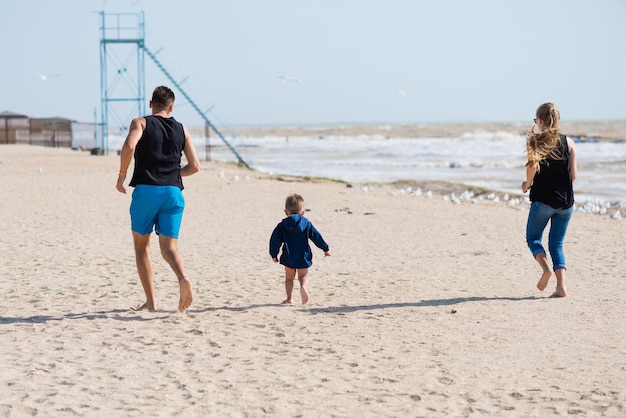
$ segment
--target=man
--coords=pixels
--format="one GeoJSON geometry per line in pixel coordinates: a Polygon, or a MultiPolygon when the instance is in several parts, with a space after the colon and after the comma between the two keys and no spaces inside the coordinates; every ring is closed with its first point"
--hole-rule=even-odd
{"type": "Polygon", "coordinates": [[[157,309],[155,298],[152,263],[150,256],[150,238],[153,228],[159,237],[159,243],[162,255],[178,278],[180,291],[179,312],[186,310],[192,303],[193,299],[191,281],[186,275],[183,259],[177,248],[178,237],[185,203],[182,193],[182,177],[191,175],[199,171],[200,164],[188,129],[171,116],[175,99],[174,91],[164,86],[155,87],[150,105],[152,115],[133,119],[126,139],[121,151],[120,166],[116,187],[119,192],[126,193],[124,182],[127,176],[127,171],[134,156],[135,161],[133,174],[129,185],[134,187],[130,209],[131,225],[138,273],[146,296],[146,302],[135,310],[147,309],[153,311],[157,309]],[[181,167],[181,156],[184,152],[188,164],[181,167]]]}

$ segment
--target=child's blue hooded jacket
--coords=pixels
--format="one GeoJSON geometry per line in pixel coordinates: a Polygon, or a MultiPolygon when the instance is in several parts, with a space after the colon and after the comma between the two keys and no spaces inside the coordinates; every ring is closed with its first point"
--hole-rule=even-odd
{"type": "Polygon", "coordinates": [[[329,247],[321,235],[309,220],[300,214],[293,214],[283,219],[275,228],[271,236],[269,246],[269,253],[272,258],[277,258],[280,249],[282,244],[282,252],[279,260],[281,264],[291,268],[309,268],[312,264],[312,252],[309,243],[309,238],[319,248],[324,251],[329,251],[329,247]]]}

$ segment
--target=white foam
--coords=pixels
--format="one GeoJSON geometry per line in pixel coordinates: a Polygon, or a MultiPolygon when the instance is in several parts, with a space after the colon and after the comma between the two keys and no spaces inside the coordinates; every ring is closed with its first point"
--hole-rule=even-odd
{"type": "MultiPolygon", "coordinates": [[[[262,172],[289,175],[333,178],[354,183],[390,182],[401,180],[432,181],[448,181],[474,187],[479,187],[515,196],[521,195],[521,184],[525,177],[525,135],[501,132],[475,131],[467,133],[457,138],[413,138],[358,135],[354,136],[339,135],[319,136],[315,135],[286,137],[282,136],[240,137],[227,138],[246,162],[253,168],[262,172]]],[[[577,144],[578,178],[575,183],[576,199],[581,210],[600,213],[600,206],[586,205],[587,201],[595,199],[617,206],[626,202],[626,142],[589,142],[577,144]]],[[[220,161],[236,161],[236,156],[217,138],[211,137],[211,158],[220,161]]],[[[200,157],[204,159],[205,137],[193,137],[200,157]]],[[[109,139],[109,147],[113,150],[121,148],[123,137],[109,139]]]]}

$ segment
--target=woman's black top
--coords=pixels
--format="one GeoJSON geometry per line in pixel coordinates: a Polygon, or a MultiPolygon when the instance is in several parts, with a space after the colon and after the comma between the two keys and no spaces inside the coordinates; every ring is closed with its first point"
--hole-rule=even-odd
{"type": "Polygon", "coordinates": [[[542,202],[556,209],[569,209],[574,203],[573,183],[570,168],[570,154],[566,136],[560,133],[558,148],[558,154],[562,156],[562,159],[547,159],[540,162],[540,168],[539,172],[535,174],[532,186],[530,192],[530,200],[533,202],[542,202]]]}

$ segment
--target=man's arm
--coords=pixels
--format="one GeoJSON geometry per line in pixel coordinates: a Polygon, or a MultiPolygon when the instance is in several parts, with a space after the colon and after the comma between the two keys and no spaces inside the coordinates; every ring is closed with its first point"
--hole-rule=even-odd
{"type": "Polygon", "coordinates": [[[121,150],[120,157],[120,170],[118,176],[116,187],[119,192],[126,193],[126,190],[124,186],[124,181],[127,176],[127,172],[133,157],[136,146],[143,134],[145,127],[145,118],[136,118],[132,120],[129,128],[129,132],[121,150]]]}
{"type": "Polygon", "coordinates": [[[185,135],[185,146],[183,152],[187,160],[187,164],[181,168],[181,176],[189,176],[199,171],[200,167],[200,163],[188,129],[184,125],[183,128],[185,135]]]}

